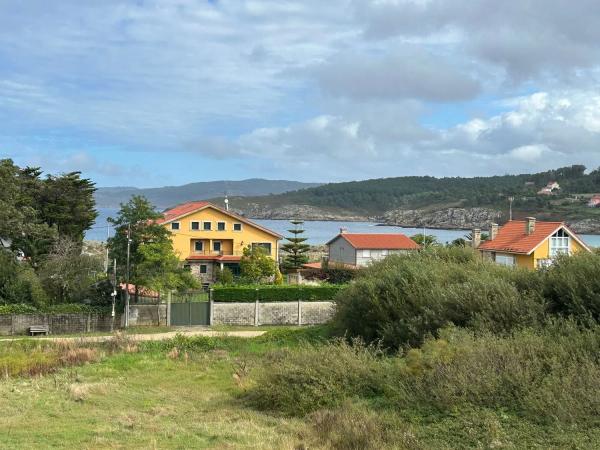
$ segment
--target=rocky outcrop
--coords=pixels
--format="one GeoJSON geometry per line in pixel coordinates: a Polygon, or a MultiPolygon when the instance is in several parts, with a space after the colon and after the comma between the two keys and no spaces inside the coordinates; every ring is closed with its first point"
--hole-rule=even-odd
{"type": "Polygon", "coordinates": [[[484,229],[489,227],[490,223],[502,221],[502,216],[501,212],[496,210],[483,208],[449,208],[435,211],[413,210],[402,210],[402,209],[387,211],[382,218],[382,222],[387,225],[395,225],[407,227],[422,227],[448,229],[463,229],[480,228],[484,229]]]}
{"type": "Polygon", "coordinates": [[[600,220],[596,219],[583,219],[579,220],[568,221],[568,225],[574,232],[582,234],[600,234],[600,220]]]}
{"type": "Polygon", "coordinates": [[[247,217],[255,219],[283,219],[287,220],[297,218],[304,220],[341,221],[377,221],[377,218],[353,214],[345,211],[338,211],[334,212],[330,210],[313,206],[292,204],[275,207],[268,205],[254,203],[250,203],[241,209],[234,209],[235,211],[247,217]]]}

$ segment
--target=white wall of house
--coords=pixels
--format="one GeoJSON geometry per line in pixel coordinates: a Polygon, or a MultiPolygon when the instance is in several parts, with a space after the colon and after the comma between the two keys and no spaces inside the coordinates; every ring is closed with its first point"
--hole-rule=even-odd
{"type": "Polygon", "coordinates": [[[396,250],[374,249],[361,249],[356,251],[357,253],[356,264],[359,266],[365,266],[372,262],[381,260],[385,258],[389,255],[407,253],[407,250],[396,250]]]}
{"type": "Polygon", "coordinates": [[[335,263],[340,263],[354,265],[356,264],[356,251],[343,237],[338,237],[329,244],[329,261],[335,263]]]}

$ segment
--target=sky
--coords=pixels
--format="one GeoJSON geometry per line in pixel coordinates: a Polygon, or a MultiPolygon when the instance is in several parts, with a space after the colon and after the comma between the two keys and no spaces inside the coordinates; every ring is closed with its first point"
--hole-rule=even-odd
{"type": "Polygon", "coordinates": [[[329,182],[409,175],[470,176],[533,172],[579,163],[593,169],[600,166],[600,8],[598,0],[296,0],[0,0],[0,158],[10,157],[19,165],[41,166],[48,174],[78,170],[101,186],[159,186],[209,180],[260,178],[329,182]]]}

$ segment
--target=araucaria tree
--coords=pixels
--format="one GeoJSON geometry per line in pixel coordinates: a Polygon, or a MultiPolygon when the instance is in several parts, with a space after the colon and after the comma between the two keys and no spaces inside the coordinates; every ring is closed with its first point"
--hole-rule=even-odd
{"type": "Polygon", "coordinates": [[[302,227],[303,221],[299,220],[292,220],[291,222],[294,226],[294,228],[287,231],[293,236],[285,238],[288,242],[281,246],[281,250],[288,253],[285,257],[282,264],[283,269],[288,270],[293,270],[298,269],[308,262],[308,257],[306,253],[310,250],[310,246],[304,242],[308,239],[302,236],[305,230],[302,227]]]}

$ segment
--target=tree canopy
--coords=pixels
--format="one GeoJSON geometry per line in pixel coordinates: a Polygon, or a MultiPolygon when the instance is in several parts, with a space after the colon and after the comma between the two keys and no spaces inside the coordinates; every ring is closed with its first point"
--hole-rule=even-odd
{"type": "Polygon", "coordinates": [[[108,240],[110,258],[116,258],[121,280],[125,281],[125,275],[127,271],[127,248],[128,234],[130,241],[130,274],[129,281],[134,284],[148,287],[158,291],[172,289],[181,289],[187,287],[196,287],[196,282],[187,271],[183,269],[173,249],[170,237],[171,233],[163,226],[155,222],[162,216],[144,196],[132,196],[129,202],[122,204],[116,217],[107,219],[115,226],[115,235],[108,240]]]}

